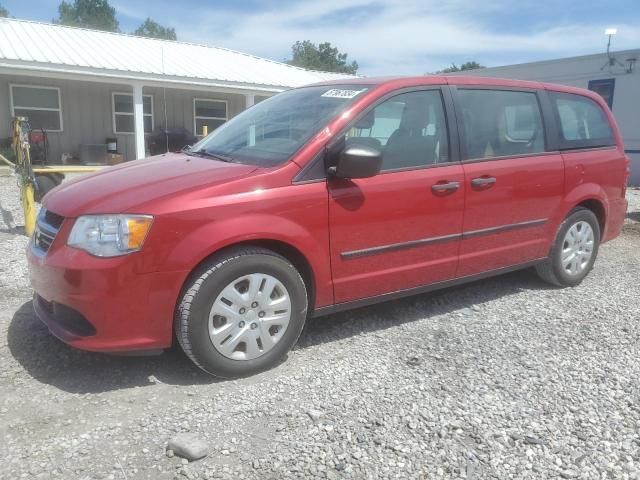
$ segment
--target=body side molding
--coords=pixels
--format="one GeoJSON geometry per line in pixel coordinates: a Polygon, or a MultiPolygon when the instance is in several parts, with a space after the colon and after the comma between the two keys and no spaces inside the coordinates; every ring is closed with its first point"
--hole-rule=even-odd
{"type": "Polygon", "coordinates": [[[522,222],[478,230],[469,231],[458,234],[447,235],[438,237],[432,237],[405,242],[385,245],[350,251],[340,253],[343,259],[349,259],[356,258],[405,249],[462,239],[462,240],[479,236],[494,234],[524,228],[545,225],[549,219],[540,219],[530,221],[522,222]]]}

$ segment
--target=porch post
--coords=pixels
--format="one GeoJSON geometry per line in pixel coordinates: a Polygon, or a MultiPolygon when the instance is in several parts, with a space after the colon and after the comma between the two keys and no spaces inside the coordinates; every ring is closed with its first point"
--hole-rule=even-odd
{"type": "Polygon", "coordinates": [[[146,156],[145,149],[144,122],[143,92],[143,88],[142,84],[132,84],[133,94],[134,118],[135,145],[136,159],[141,159],[146,156]]]}
{"type": "Polygon", "coordinates": [[[245,109],[247,109],[249,108],[255,104],[255,95],[253,94],[246,94],[245,97],[245,109]]]}

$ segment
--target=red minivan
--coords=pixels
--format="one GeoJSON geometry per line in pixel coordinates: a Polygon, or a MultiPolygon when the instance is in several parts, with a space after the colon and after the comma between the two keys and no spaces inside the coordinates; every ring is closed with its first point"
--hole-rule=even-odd
{"type": "Polygon", "coordinates": [[[600,244],[619,235],[626,209],[625,190],[629,165],[617,126],[603,99],[588,90],[531,82],[469,77],[424,76],[412,78],[379,79],[359,78],[298,88],[274,96],[241,113],[188,150],[128,163],[61,185],[46,196],[28,252],[36,314],[61,340],[81,349],[112,352],[165,349],[176,338],[188,356],[203,370],[222,377],[235,377],[266,369],[281,360],[297,341],[307,318],[445,287],[531,266],[545,280],[559,286],[577,286],[593,267],[600,244]]]}

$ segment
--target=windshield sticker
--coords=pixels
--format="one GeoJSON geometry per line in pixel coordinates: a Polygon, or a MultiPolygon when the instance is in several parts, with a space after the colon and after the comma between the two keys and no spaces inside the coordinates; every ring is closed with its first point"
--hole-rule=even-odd
{"type": "Polygon", "coordinates": [[[364,91],[364,89],[358,90],[336,89],[331,89],[320,96],[325,97],[336,98],[349,99],[353,98],[360,93],[364,91]]]}

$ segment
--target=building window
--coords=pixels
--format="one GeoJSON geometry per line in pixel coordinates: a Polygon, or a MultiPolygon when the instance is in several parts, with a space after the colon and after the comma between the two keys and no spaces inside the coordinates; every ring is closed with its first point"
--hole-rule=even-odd
{"type": "Polygon", "coordinates": [[[12,116],[26,117],[32,129],[41,129],[53,132],[59,132],[63,131],[62,116],[60,94],[60,89],[55,87],[49,87],[25,85],[10,85],[11,108],[12,116]]]}
{"type": "Polygon", "coordinates": [[[615,78],[608,79],[590,80],[588,84],[588,89],[597,93],[603,98],[608,105],[610,109],[612,109],[613,101],[613,97],[615,85],[615,78]]]}
{"type": "Polygon", "coordinates": [[[208,133],[210,133],[217,128],[226,122],[228,118],[227,106],[227,102],[222,100],[198,99],[194,99],[194,133],[198,136],[202,136],[204,126],[208,127],[208,133]]]}
{"type": "MultiPolygon", "coordinates": [[[[113,129],[115,134],[129,134],[135,132],[134,125],[134,114],[133,95],[129,93],[112,93],[113,129]]],[[[150,95],[143,95],[143,106],[144,128],[144,133],[150,133],[154,130],[153,107],[153,97],[150,95]]]]}

